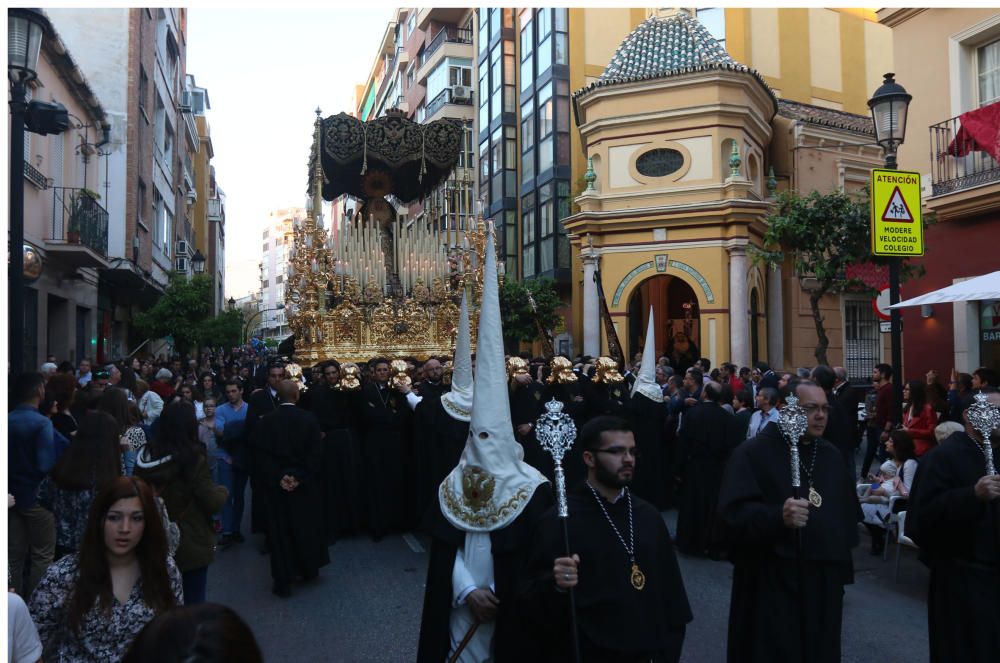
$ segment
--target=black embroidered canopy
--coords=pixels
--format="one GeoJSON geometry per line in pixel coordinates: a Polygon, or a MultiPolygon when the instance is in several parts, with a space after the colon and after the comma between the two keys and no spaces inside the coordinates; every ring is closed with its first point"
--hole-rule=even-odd
{"type": "Polygon", "coordinates": [[[457,163],[461,147],[462,129],[455,121],[443,119],[422,125],[406,119],[399,111],[389,110],[386,115],[365,123],[343,112],[323,119],[321,131],[321,159],[324,175],[322,197],[329,202],[345,193],[361,199],[370,199],[392,194],[403,202],[410,202],[428,194],[445,180],[457,163]]]}

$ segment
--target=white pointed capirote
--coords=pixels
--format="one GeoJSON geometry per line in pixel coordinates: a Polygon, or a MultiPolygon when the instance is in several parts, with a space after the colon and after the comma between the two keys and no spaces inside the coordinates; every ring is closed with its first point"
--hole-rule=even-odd
{"type": "Polygon", "coordinates": [[[460,421],[469,422],[471,417],[474,387],[471,358],[471,337],[467,295],[463,293],[459,319],[451,385],[451,390],[441,397],[441,402],[444,409],[452,418],[460,421]]]}
{"type": "Polygon", "coordinates": [[[475,380],[469,435],[459,463],[439,486],[439,501],[442,513],[453,526],[467,532],[488,532],[503,528],[519,516],[531,499],[536,488],[547,480],[538,470],[523,462],[523,449],[513,436],[504,356],[494,235],[492,225],[487,235],[482,295],[477,340],[475,380]]]}
{"type": "Polygon", "coordinates": [[[650,307],[645,344],[643,349],[641,367],[632,390],[632,395],[639,393],[656,402],[663,402],[662,388],[656,383],[655,376],[656,355],[655,346],[654,315],[652,306],[650,307]]]}

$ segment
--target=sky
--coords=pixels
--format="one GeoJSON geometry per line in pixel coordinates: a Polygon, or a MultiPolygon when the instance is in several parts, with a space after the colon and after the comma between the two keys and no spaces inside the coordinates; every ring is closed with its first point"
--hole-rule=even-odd
{"type": "Polygon", "coordinates": [[[226,196],[226,297],[240,297],[260,288],[258,266],[262,253],[261,232],[271,210],[305,204],[308,159],[317,105],[325,117],[350,109],[355,86],[365,81],[375,59],[378,46],[394,10],[385,6],[363,9],[332,8],[204,9],[192,6],[188,15],[187,73],[194,75],[197,86],[207,88],[211,107],[206,113],[211,130],[217,181],[226,196]]]}

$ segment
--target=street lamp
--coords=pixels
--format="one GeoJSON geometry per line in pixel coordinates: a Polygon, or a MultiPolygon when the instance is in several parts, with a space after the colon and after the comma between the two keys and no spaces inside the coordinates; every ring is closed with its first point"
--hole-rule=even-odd
{"type": "Polygon", "coordinates": [[[199,252],[201,251],[197,249],[191,260],[192,269],[195,275],[200,275],[204,273],[206,262],[206,258],[199,252]]]}
{"type": "Polygon", "coordinates": [[[228,305],[231,310],[235,308],[236,302],[235,298],[231,296],[228,300],[228,305]]]}
{"type": "MultiPolygon", "coordinates": [[[[890,169],[897,169],[897,149],[904,142],[908,107],[912,97],[902,86],[895,82],[893,73],[885,73],[883,84],[877,89],[868,103],[873,119],[876,141],[882,147],[885,157],[885,168],[890,169]]],[[[890,331],[891,355],[896,401],[902,404],[902,390],[904,381],[902,373],[901,338],[901,312],[895,308],[890,308],[890,331]]],[[[900,275],[901,257],[889,257],[890,306],[900,302],[900,275]]]]}
{"type": "Polygon", "coordinates": [[[24,286],[23,275],[24,263],[22,250],[24,231],[24,138],[27,84],[37,77],[36,70],[43,37],[51,28],[48,20],[40,9],[8,8],[8,77],[10,85],[10,108],[11,116],[10,131],[9,240],[11,249],[9,263],[9,370],[11,374],[20,373],[23,368],[24,332],[24,286]]]}

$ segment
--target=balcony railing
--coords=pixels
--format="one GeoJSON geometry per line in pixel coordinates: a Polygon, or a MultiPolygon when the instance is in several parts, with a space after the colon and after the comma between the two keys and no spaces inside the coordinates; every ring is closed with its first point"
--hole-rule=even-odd
{"type": "Polygon", "coordinates": [[[49,187],[46,177],[41,172],[26,161],[24,161],[24,178],[26,179],[39,189],[43,190],[49,187]]]}
{"type": "Polygon", "coordinates": [[[463,105],[472,105],[471,93],[467,99],[455,99],[452,88],[446,88],[426,105],[425,117],[431,117],[437,113],[445,104],[463,105]]]}
{"type": "Polygon", "coordinates": [[[51,241],[69,244],[80,244],[88,247],[105,257],[108,250],[108,228],[109,214],[92,195],[84,189],[65,187],[53,187],[53,212],[51,241]]]}
{"type": "Polygon", "coordinates": [[[932,195],[937,196],[955,192],[993,182],[1000,181],[1000,165],[987,152],[983,151],[970,134],[962,129],[960,118],[956,117],[929,127],[930,135],[932,179],[932,195]]]}
{"type": "Polygon", "coordinates": [[[473,44],[473,39],[471,30],[457,28],[453,26],[444,26],[435,36],[430,43],[424,50],[421,56],[420,63],[422,65],[445,43],[456,43],[473,44]]]}

